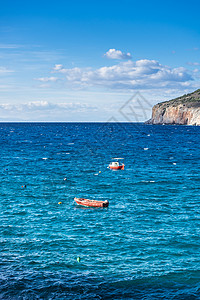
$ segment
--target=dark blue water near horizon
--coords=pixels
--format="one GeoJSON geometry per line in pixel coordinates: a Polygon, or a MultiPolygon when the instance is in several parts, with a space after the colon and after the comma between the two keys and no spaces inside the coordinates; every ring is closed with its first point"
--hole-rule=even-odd
{"type": "Polygon", "coordinates": [[[1,151],[0,168],[1,175],[0,192],[0,299],[200,299],[200,146],[200,127],[182,126],[156,126],[128,123],[124,124],[110,123],[0,123],[0,147],[1,151]],[[109,207],[104,209],[84,208],[77,206],[73,200],[75,196],[109,201],[109,207]],[[113,157],[124,157],[125,171],[111,171],[107,167],[113,157]]]}

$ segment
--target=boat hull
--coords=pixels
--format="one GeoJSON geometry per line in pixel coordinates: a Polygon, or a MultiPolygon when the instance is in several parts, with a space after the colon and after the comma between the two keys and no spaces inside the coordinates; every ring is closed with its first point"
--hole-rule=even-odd
{"type": "Polygon", "coordinates": [[[124,166],[125,166],[123,163],[122,165],[116,166],[109,165],[109,168],[113,170],[124,170],[124,166]]]}
{"type": "Polygon", "coordinates": [[[83,198],[77,198],[75,197],[74,199],[77,204],[80,205],[88,207],[108,207],[109,203],[108,201],[103,201],[91,200],[83,198]]]}

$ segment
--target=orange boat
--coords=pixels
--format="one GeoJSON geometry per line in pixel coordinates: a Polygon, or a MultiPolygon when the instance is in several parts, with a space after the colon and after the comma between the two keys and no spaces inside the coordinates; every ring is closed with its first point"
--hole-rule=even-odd
{"type": "Polygon", "coordinates": [[[113,162],[112,161],[109,165],[109,168],[115,170],[124,170],[125,165],[122,163],[121,165],[118,161],[119,160],[124,159],[122,158],[112,158],[116,160],[118,160],[113,162]]]}
{"type": "Polygon", "coordinates": [[[91,200],[83,198],[77,198],[75,197],[74,199],[77,204],[80,205],[86,206],[89,207],[108,207],[109,203],[107,200],[103,201],[91,200]]]}
{"type": "Polygon", "coordinates": [[[124,170],[124,166],[126,165],[123,164],[121,165],[117,162],[111,162],[113,163],[109,164],[109,168],[115,170],[124,170]]]}

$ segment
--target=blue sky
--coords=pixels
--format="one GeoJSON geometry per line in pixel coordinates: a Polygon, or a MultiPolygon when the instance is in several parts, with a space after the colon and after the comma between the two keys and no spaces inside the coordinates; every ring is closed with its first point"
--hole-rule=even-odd
{"type": "MultiPolygon", "coordinates": [[[[164,1],[79,1],[9,1],[1,3],[0,18],[0,121],[106,121],[113,117],[120,121],[127,121],[126,116],[120,113],[120,109],[136,92],[140,93],[142,101],[149,109],[148,116],[150,116],[151,108],[154,104],[192,91],[200,87],[199,80],[200,76],[200,30],[199,11],[200,5],[198,1],[182,2],[164,1]]],[[[139,120],[145,120],[146,114],[139,113],[139,120]]]]}

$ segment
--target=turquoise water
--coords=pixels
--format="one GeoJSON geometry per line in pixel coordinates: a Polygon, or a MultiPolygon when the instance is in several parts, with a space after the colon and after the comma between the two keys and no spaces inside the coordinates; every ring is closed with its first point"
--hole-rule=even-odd
{"type": "Polygon", "coordinates": [[[200,127],[178,126],[155,126],[139,124],[95,124],[73,123],[44,124],[40,123],[28,124],[4,124],[0,123],[0,143],[1,151],[0,170],[1,174],[0,189],[0,299],[200,299],[200,182],[200,127]],[[111,203],[108,208],[100,209],[78,207],[73,200],[74,196],[102,200],[107,200],[111,203]],[[125,171],[111,171],[107,167],[113,157],[124,157],[125,171]]]}

